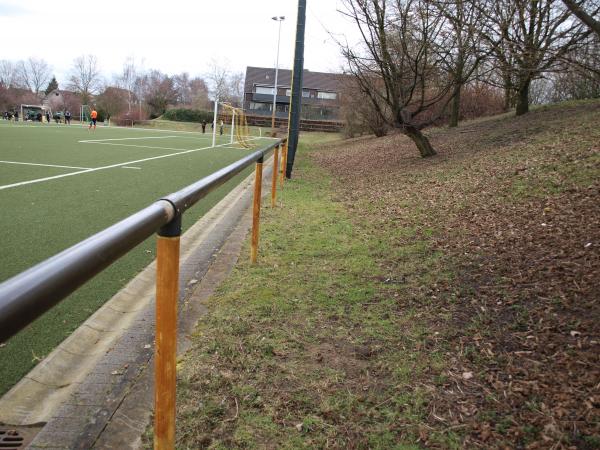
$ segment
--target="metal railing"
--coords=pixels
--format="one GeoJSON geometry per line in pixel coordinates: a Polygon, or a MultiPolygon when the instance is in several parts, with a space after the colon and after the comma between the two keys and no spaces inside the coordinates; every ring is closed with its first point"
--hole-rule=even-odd
{"type": "Polygon", "coordinates": [[[251,262],[257,261],[262,179],[262,167],[265,156],[273,149],[274,154],[271,190],[271,206],[275,207],[278,176],[280,186],[283,187],[285,166],[287,157],[287,141],[283,139],[249,155],[181,190],[164,197],[147,207],[98,233],[0,284],[0,343],[7,340],[103,270],[153,234],[157,233],[156,312],[155,370],[155,423],[154,427],[155,449],[174,449],[175,429],[175,387],[177,306],[179,269],[179,248],[181,232],[181,220],[183,213],[208,194],[252,164],[256,162],[251,249],[251,262]]]}

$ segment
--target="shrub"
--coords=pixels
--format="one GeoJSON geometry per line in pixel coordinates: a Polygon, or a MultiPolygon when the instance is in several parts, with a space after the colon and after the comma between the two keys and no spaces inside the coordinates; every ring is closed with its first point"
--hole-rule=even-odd
{"type": "Polygon", "coordinates": [[[171,109],[167,111],[162,115],[162,119],[183,122],[201,122],[203,119],[207,122],[211,122],[213,118],[213,113],[209,111],[200,110],[194,109],[190,109],[181,108],[177,109],[171,109]]]}

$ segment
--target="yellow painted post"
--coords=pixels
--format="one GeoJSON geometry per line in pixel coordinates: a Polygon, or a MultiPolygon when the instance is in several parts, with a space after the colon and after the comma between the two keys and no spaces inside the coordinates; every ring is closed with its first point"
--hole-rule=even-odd
{"type": "Polygon", "coordinates": [[[283,187],[285,176],[285,172],[287,168],[288,145],[288,143],[286,140],[283,145],[282,154],[282,159],[281,178],[280,183],[282,189],[283,187]]]}
{"type": "Polygon", "coordinates": [[[284,156],[286,143],[285,142],[282,144],[281,151],[279,169],[279,178],[280,188],[283,188],[283,184],[284,172],[285,168],[284,167],[284,156]]]}
{"type": "Polygon", "coordinates": [[[276,205],[276,201],[277,181],[278,174],[279,152],[279,145],[274,148],[273,165],[272,177],[271,198],[271,206],[273,209],[276,205]]]}
{"type": "Polygon", "coordinates": [[[256,263],[258,251],[259,229],[261,198],[263,157],[256,163],[255,182],[254,190],[253,211],[252,236],[251,239],[251,262],[252,264],[256,263]]]}
{"type": "Polygon", "coordinates": [[[154,414],[154,450],[171,450],[175,448],[176,357],[177,343],[177,308],[179,281],[179,256],[180,250],[181,216],[175,218],[172,222],[161,229],[157,241],[156,303],[155,369],[154,414]]]}

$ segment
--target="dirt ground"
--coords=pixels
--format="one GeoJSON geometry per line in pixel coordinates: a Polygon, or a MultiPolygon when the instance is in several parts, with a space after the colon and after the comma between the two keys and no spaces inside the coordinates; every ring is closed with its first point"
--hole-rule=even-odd
{"type": "Polygon", "coordinates": [[[402,263],[394,257],[394,247],[410,243],[411,236],[400,237],[395,231],[402,228],[414,229],[417,237],[430,239],[444,262],[444,274],[432,274],[430,284],[420,286],[413,298],[405,299],[398,307],[419,308],[434,332],[423,351],[442,349],[446,356],[444,374],[428,377],[426,372],[413,383],[430,391],[429,414],[419,433],[421,443],[427,447],[436,446],[427,439],[437,430],[456,430],[461,436],[461,446],[468,448],[600,448],[600,102],[590,102],[540,108],[520,118],[509,116],[467,123],[454,130],[437,129],[427,132],[439,155],[422,160],[413,144],[399,133],[382,138],[361,138],[330,145],[317,158],[334,175],[336,196],[373,237],[388,239],[388,253],[380,256],[390,280],[403,279],[402,263]]]}

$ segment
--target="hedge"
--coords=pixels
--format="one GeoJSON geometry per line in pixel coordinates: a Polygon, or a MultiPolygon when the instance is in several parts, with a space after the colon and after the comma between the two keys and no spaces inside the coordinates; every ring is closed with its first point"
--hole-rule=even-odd
{"type": "Polygon", "coordinates": [[[174,121],[185,122],[196,122],[198,123],[204,120],[208,123],[212,122],[213,118],[213,113],[209,111],[200,110],[194,109],[190,109],[181,108],[177,109],[171,109],[167,111],[162,115],[162,119],[174,121]]]}

